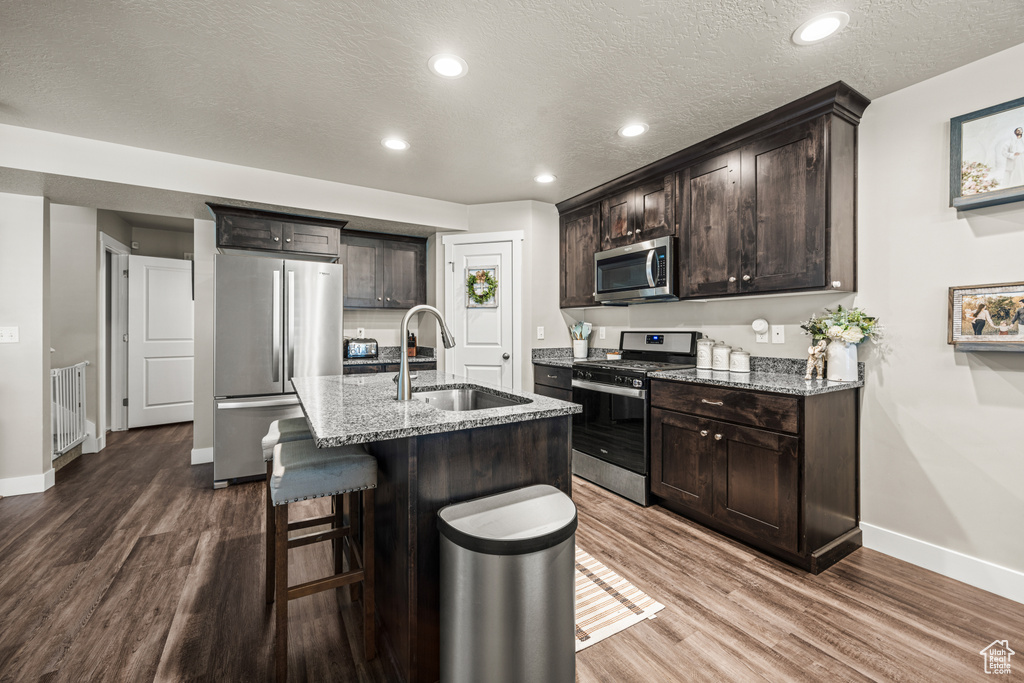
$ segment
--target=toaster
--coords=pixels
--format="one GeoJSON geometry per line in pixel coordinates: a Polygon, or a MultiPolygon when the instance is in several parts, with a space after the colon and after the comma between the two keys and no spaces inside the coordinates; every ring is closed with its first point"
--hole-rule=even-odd
{"type": "Polygon", "coordinates": [[[372,339],[346,339],[344,349],[344,357],[353,359],[360,358],[371,358],[376,359],[378,356],[378,344],[376,340],[372,339]]]}

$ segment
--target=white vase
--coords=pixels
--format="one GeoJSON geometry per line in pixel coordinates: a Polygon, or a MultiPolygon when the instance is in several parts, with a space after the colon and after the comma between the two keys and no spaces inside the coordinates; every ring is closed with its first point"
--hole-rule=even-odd
{"type": "Polygon", "coordinates": [[[826,364],[827,380],[832,381],[850,382],[859,380],[857,345],[839,341],[830,341],[827,347],[826,364]]]}
{"type": "Polygon", "coordinates": [[[576,359],[586,359],[588,355],[588,345],[587,340],[572,340],[573,350],[573,357],[576,359]]]}

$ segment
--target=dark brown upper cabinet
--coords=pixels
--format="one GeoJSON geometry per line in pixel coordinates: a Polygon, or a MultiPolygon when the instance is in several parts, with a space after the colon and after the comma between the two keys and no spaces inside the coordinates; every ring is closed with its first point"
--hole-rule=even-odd
{"type": "Polygon", "coordinates": [[[601,201],[601,251],[633,243],[675,234],[674,211],[674,194],[673,179],[671,174],[662,179],[644,183],[610,196],[601,201]]]}
{"type": "Polygon", "coordinates": [[[345,308],[384,308],[407,309],[426,302],[426,241],[420,238],[380,237],[367,233],[344,232],[341,236],[339,260],[345,267],[345,308]]]}
{"type": "Polygon", "coordinates": [[[595,276],[594,255],[597,251],[600,232],[600,208],[598,204],[593,204],[587,207],[560,216],[559,244],[560,266],[560,304],[561,308],[592,306],[597,305],[594,298],[595,286],[595,276]]]}
{"type": "MultiPolygon", "coordinates": [[[[856,291],[856,228],[857,126],[869,100],[841,81],[556,205],[562,216],[574,215],[590,206],[599,207],[601,250],[678,233],[679,295],[684,299],[787,292],[856,291]]],[[[572,281],[574,264],[562,260],[563,279],[572,281]]],[[[572,305],[593,305],[577,301],[572,305]]]]}
{"type": "Polygon", "coordinates": [[[223,205],[207,204],[216,217],[218,247],[280,252],[284,255],[293,254],[324,257],[332,260],[338,256],[340,232],[347,222],[315,217],[300,217],[291,215],[223,205]]]}

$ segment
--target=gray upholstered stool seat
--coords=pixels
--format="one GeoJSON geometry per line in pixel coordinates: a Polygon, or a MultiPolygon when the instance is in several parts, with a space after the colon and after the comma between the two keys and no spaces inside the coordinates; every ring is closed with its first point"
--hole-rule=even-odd
{"type": "Polygon", "coordinates": [[[262,445],[264,461],[270,463],[273,459],[273,451],[276,444],[300,440],[312,439],[312,435],[309,430],[307,421],[303,416],[272,421],[268,433],[262,438],[262,445]]]}
{"type": "Polygon", "coordinates": [[[331,448],[318,448],[313,440],[298,440],[278,444],[274,449],[274,459],[270,488],[272,502],[276,506],[313,498],[337,495],[376,487],[377,473],[377,461],[362,446],[354,445],[331,448]]]}

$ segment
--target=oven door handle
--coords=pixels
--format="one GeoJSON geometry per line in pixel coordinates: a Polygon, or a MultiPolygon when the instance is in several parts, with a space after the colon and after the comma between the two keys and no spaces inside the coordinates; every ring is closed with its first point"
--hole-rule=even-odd
{"type": "Polygon", "coordinates": [[[655,249],[649,249],[646,262],[646,274],[649,286],[653,288],[655,285],[655,281],[653,271],[653,261],[655,254],[655,249]]]}
{"type": "Polygon", "coordinates": [[[641,399],[646,399],[647,393],[645,389],[637,389],[603,384],[581,380],[573,379],[572,384],[573,388],[596,391],[596,392],[623,396],[641,399]]]}

